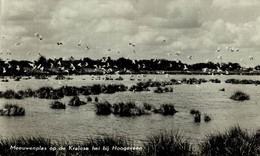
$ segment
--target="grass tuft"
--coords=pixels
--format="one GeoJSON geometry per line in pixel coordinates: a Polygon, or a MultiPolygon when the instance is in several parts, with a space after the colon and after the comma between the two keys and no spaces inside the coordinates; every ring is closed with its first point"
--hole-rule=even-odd
{"type": "Polygon", "coordinates": [[[248,100],[250,99],[250,96],[247,94],[241,91],[237,91],[229,98],[237,101],[241,101],[248,100]]]}
{"type": "Polygon", "coordinates": [[[95,104],[96,108],[96,113],[99,115],[108,115],[112,113],[112,109],[111,111],[112,105],[107,101],[102,101],[104,102],[99,102],[95,104]]]}
{"type": "Polygon", "coordinates": [[[244,130],[243,130],[239,127],[234,127],[224,133],[212,134],[208,136],[206,141],[200,145],[201,149],[200,148],[201,154],[202,155],[235,155],[252,156],[256,156],[260,154],[260,137],[255,134],[251,134],[244,130]]]}
{"type": "Polygon", "coordinates": [[[25,114],[25,109],[23,107],[12,104],[5,104],[4,108],[0,110],[0,115],[11,116],[24,116],[25,114]]]}
{"type": "Polygon", "coordinates": [[[52,103],[51,101],[50,108],[55,109],[66,109],[66,105],[58,101],[53,101],[52,103]]]}
{"type": "Polygon", "coordinates": [[[148,139],[148,140],[144,145],[143,151],[142,155],[147,156],[166,156],[181,155],[186,156],[193,155],[193,151],[192,146],[188,141],[183,139],[178,133],[176,134],[175,134],[172,132],[163,132],[158,134],[149,136],[148,139]]]}

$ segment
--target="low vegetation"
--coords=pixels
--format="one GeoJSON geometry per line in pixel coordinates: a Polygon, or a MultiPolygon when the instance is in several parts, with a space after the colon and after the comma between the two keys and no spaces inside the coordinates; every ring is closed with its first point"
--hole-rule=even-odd
{"type": "Polygon", "coordinates": [[[86,104],[83,100],[82,102],[78,96],[74,96],[69,102],[69,105],[72,106],[76,106],[85,105],[86,104]]]}
{"type": "Polygon", "coordinates": [[[96,108],[96,113],[99,115],[108,115],[112,113],[112,109],[111,111],[112,105],[107,101],[103,101],[105,102],[99,102],[95,104],[96,108]]]}
{"type": "Polygon", "coordinates": [[[176,109],[175,109],[173,104],[169,104],[167,103],[162,105],[161,104],[160,108],[158,108],[154,109],[155,114],[156,113],[159,113],[165,115],[173,115],[177,112],[176,109]]]}
{"type": "Polygon", "coordinates": [[[212,134],[208,136],[205,142],[201,144],[201,148],[200,153],[202,155],[226,155],[230,156],[234,155],[249,156],[256,156],[260,154],[260,137],[256,135],[256,133],[251,134],[247,131],[243,130],[239,127],[234,127],[224,133],[212,134]]]}
{"type": "Polygon", "coordinates": [[[55,109],[66,109],[66,105],[58,101],[53,101],[52,103],[51,101],[50,108],[55,109]]]}
{"type": "Polygon", "coordinates": [[[147,141],[143,146],[144,148],[142,154],[142,155],[147,156],[169,156],[178,155],[182,156],[187,155],[187,156],[195,154],[194,153],[192,146],[188,141],[189,140],[184,140],[181,136],[172,132],[163,132],[158,134],[148,136],[147,141]]]}
{"type": "Polygon", "coordinates": [[[0,115],[9,116],[24,116],[25,114],[25,109],[23,107],[13,104],[5,104],[4,108],[2,109],[0,109],[0,115]]]}
{"type": "Polygon", "coordinates": [[[249,100],[250,98],[251,97],[247,94],[241,91],[237,91],[229,98],[236,101],[240,101],[249,100]]]}
{"type": "Polygon", "coordinates": [[[207,122],[211,121],[211,117],[207,114],[205,114],[204,117],[204,121],[207,122]]]}
{"type": "Polygon", "coordinates": [[[202,155],[209,156],[221,155],[230,156],[236,155],[247,156],[258,156],[260,152],[260,136],[255,132],[251,133],[247,131],[243,130],[239,127],[234,127],[223,133],[217,133],[208,135],[204,141],[198,145],[199,149],[195,149],[193,144],[188,140],[182,137],[178,133],[168,132],[165,131],[149,135],[146,138],[139,146],[134,145],[132,140],[126,137],[120,136],[107,135],[86,139],[84,142],[76,144],[70,143],[66,143],[66,141],[58,142],[54,142],[49,139],[41,137],[32,137],[4,138],[0,139],[0,151],[1,155],[40,155],[44,156],[69,155],[99,155],[114,156],[118,155],[131,156],[173,156],[171,155],[190,156],[202,155]],[[92,147],[101,147],[106,146],[109,150],[93,150],[92,147]],[[80,147],[85,149],[79,150],[71,150],[71,146],[75,148],[80,147]],[[62,145],[65,150],[58,150],[62,145]],[[13,148],[19,148],[28,150],[17,150],[13,148]],[[55,147],[56,149],[51,150],[50,147],[55,147]],[[34,150],[37,148],[38,146],[38,150],[34,150]],[[138,147],[135,149],[132,147],[138,147]]]}

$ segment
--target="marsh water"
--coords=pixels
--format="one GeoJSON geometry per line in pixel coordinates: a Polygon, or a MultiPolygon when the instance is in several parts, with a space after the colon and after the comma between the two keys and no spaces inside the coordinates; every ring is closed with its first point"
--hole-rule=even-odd
{"type": "MultiPolygon", "coordinates": [[[[60,87],[64,85],[73,86],[79,86],[95,84],[123,84],[129,86],[136,84],[138,79],[145,81],[149,79],[160,81],[167,81],[171,79],[196,78],[204,78],[207,80],[214,78],[220,79],[222,83],[207,83],[195,85],[182,84],[173,86],[173,92],[158,94],[153,92],[154,88],[150,88],[151,91],[143,92],[118,92],[114,94],[89,95],[93,98],[98,97],[100,101],[106,100],[112,103],[117,102],[135,101],[137,103],[147,102],[155,106],[158,106],[164,103],[173,103],[178,112],[173,116],[165,116],[158,114],[154,114],[132,117],[121,117],[113,114],[105,116],[101,115],[96,115],[94,103],[89,102],[85,105],[77,107],[67,106],[66,110],[57,110],[51,109],[49,105],[53,100],[34,98],[26,98],[19,100],[14,99],[10,100],[0,98],[0,108],[6,103],[17,104],[23,106],[26,111],[25,116],[19,117],[14,117],[0,116],[0,137],[5,138],[16,136],[41,136],[55,140],[65,140],[71,142],[80,142],[88,138],[100,135],[107,135],[124,136],[134,140],[135,144],[139,144],[146,139],[147,136],[163,131],[170,131],[177,132],[184,137],[189,139],[195,144],[204,140],[207,134],[221,132],[238,125],[245,129],[252,131],[256,130],[260,128],[260,86],[253,85],[233,84],[228,84],[224,82],[227,78],[248,79],[260,80],[260,76],[214,75],[216,76],[184,75],[170,75],[167,77],[164,75],[150,75],[143,77],[135,75],[135,80],[130,82],[129,75],[123,75],[124,81],[106,80],[100,80],[96,80],[96,76],[93,81],[91,76],[71,76],[73,80],[55,80],[55,76],[47,79],[34,79],[15,81],[9,78],[9,82],[0,82],[0,90],[3,91],[7,89],[22,90],[29,88],[36,89],[43,86],[50,86],[54,88],[60,87]],[[195,123],[193,117],[190,113],[190,109],[197,109],[201,111],[203,116],[204,113],[209,114],[212,119],[210,122],[195,123]],[[234,101],[228,98],[237,90],[241,90],[250,95],[250,100],[246,101],[234,101]],[[222,88],[226,88],[224,92],[218,90],[222,88]]],[[[64,97],[61,101],[67,104],[71,97],[64,97]]],[[[80,95],[81,100],[87,101],[87,96],[80,95]]],[[[116,74],[110,77],[117,78],[116,74]]]]}

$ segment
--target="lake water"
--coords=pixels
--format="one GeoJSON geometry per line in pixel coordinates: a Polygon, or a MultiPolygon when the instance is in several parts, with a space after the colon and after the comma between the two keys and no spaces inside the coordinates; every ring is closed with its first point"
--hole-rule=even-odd
{"type": "MultiPolygon", "coordinates": [[[[244,76],[230,75],[226,76],[174,75],[167,77],[164,75],[149,75],[146,77],[138,77],[143,80],[154,79],[160,81],[164,80],[188,78],[204,78],[208,80],[214,78],[222,80],[221,84],[208,83],[197,85],[191,85],[183,84],[174,86],[174,91],[169,93],[157,94],[153,93],[153,88],[148,92],[129,92],[129,91],[112,94],[91,95],[92,98],[98,97],[100,101],[106,100],[112,103],[122,101],[134,101],[137,103],[146,102],[156,106],[166,103],[173,103],[178,112],[173,116],[164,116],[159,114],[155,114],[132,117],[122,117],[114,115],[102,116],[95,114],[95,105],[92,103],[78,107],[67,106],[66,110],[52,110],[49,105],[52,100],[33,98],[26,98],[21,100],[11,99],[13,100],[0,99],[0,108],[6,103],[13,103],[23,106],[26,110],[25,116],[21,117],[12,117],[0,116],[0,137],[23,136],[41,136],[57,140],[61,139],[73,142],[79,142],[91,137],[99,135],[119,135],[128,137],[134,140],[135,144],[140,144],[148,135],[163,131],[172,131],[177,132],[184,137],[190,139],[192,143],[196,144],[204,140],[206,135],[217,131],[221,132],[238,125],[250,131],[254,131],[260,128],[260,86],[253,85],[227,84],[224,81],[229,78],[260,80],[260,76],[244,76]],[[204,112],[208,114],[213,118],[210,122],[206,123],[202,120],[202,123],[195,123],[193,117],[190,113],[190,109],[197,109],[201,111],[204,116],[204,112]],[[250,100],[241,102],[239,101],[234,101],[228,98],[237,90],[242,90],[250,95],[250,100]],[[218,90],[225,87],[225,93],[218,90]]],[[[39,80],[35,79],[16,81],[12,79],[7,82],[0,82],[0,90],[13,89],[17,91],[23,89],[29,88],[36,89],[43,86],[50,86],[56,88],[63,85],[74,86],[78,86],[96,84],[123,84],[129,86],[137,83],[137,74],[134,81],[129,81],[129,75],[123,75],[124,81],[113,81],[91,80],[91,76],[71,76],[73,80],[55,80],[53,76],[46,80],[39,80]]],[[[71,97],[64,97],[61,101],[67,104],[71,97]]],[[[80,95],[81,100],[87,101],[86,96],[80,95]]],[[[112,75],[114,78],[119,76],[112,75]]]]}

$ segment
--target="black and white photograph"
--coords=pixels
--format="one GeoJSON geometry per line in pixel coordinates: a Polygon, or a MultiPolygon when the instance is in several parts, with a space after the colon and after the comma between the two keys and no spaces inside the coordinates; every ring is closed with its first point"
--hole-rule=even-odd
{"type": "Polygon", "coordinates": [[[255,0],[0,0],[0,156],[157,156],[260,156],[260,0],[255,0]]]}

